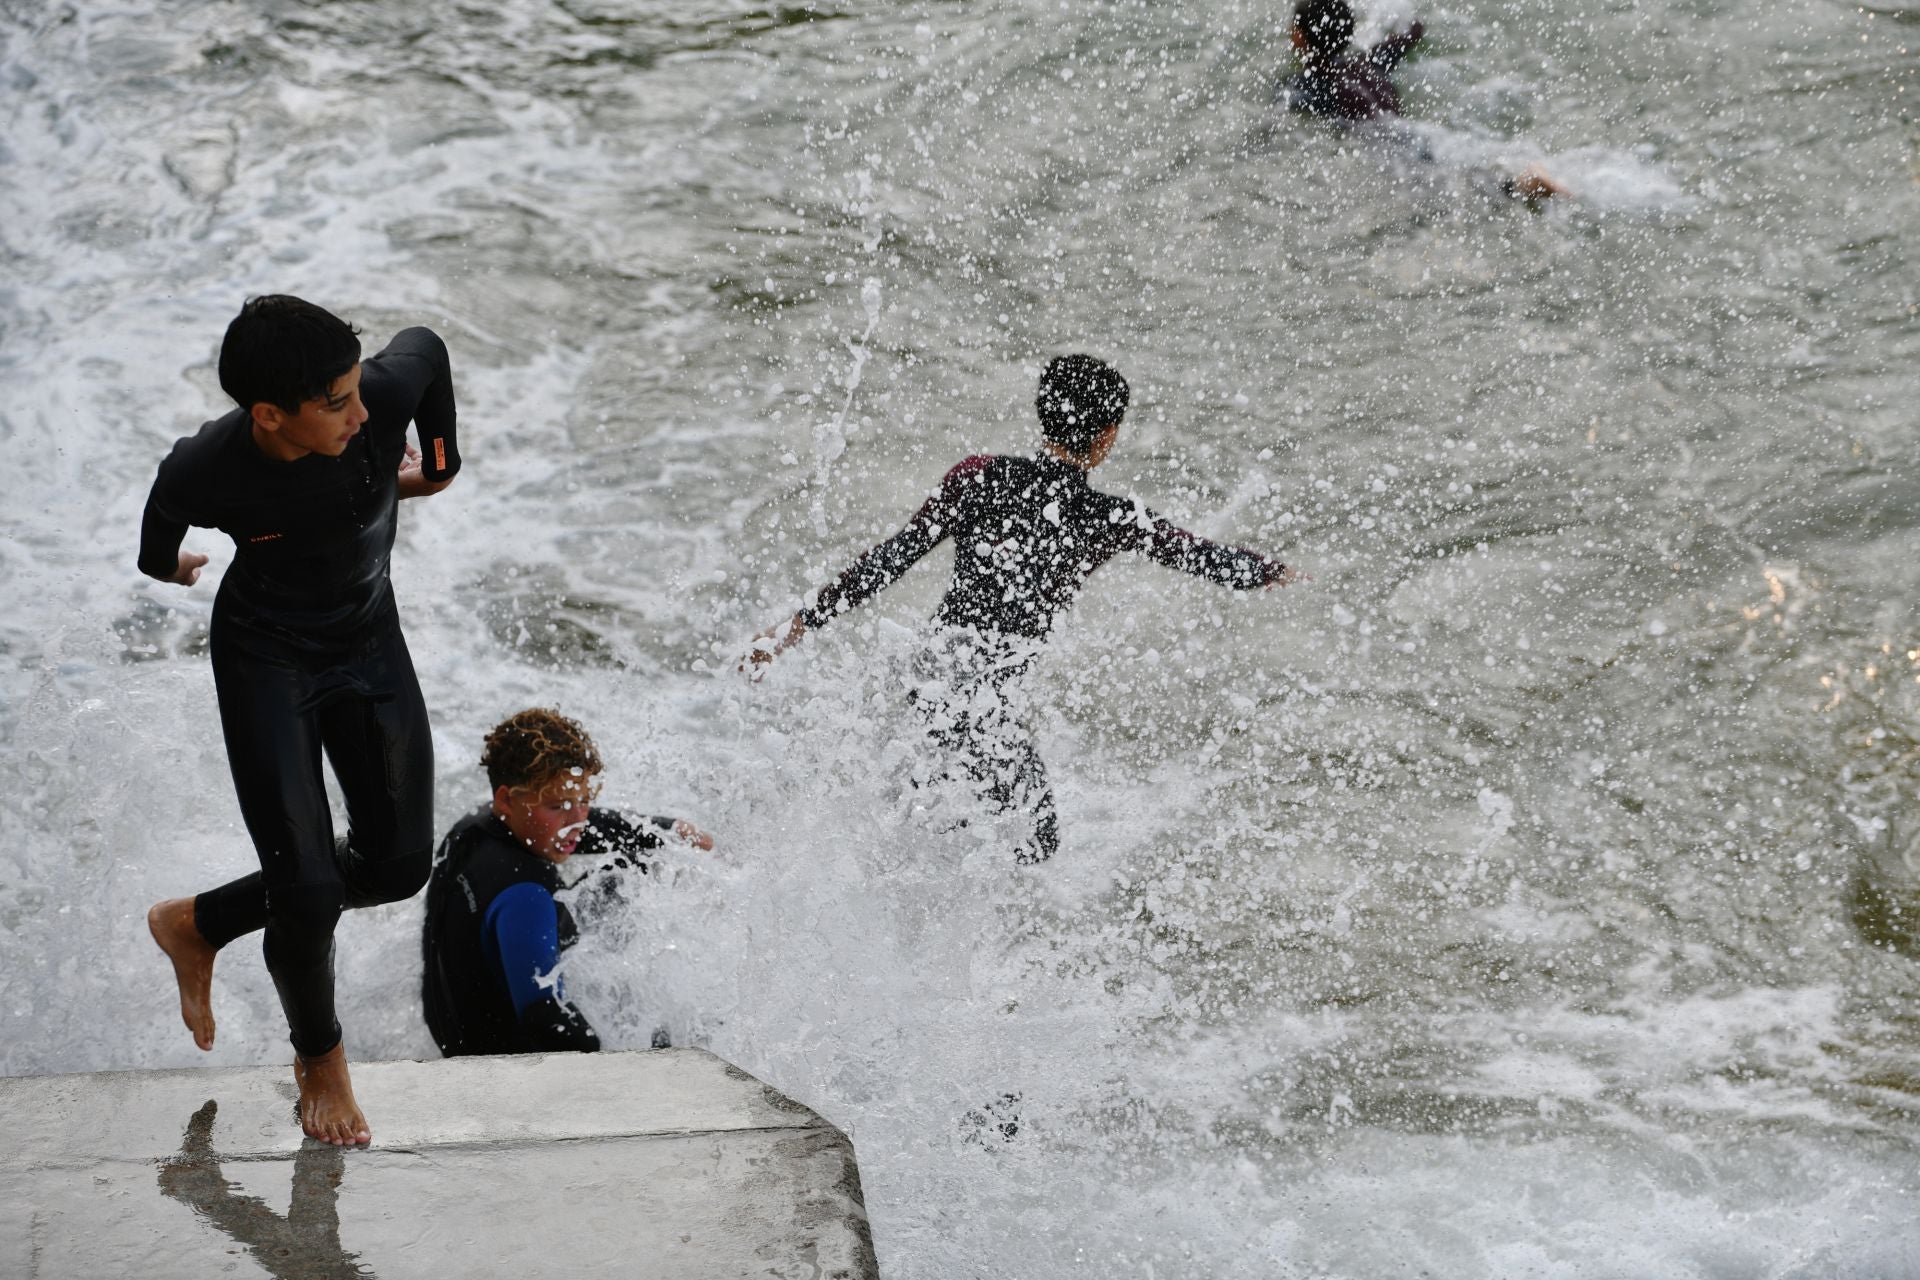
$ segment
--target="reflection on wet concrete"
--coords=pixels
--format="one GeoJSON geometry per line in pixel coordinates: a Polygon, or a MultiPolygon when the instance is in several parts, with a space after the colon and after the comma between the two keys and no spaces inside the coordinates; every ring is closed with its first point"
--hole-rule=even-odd
{"type": "Polygon", "coordinates": [[[188,1121],[180,1153],[160,1166],[158,1183],[163,1194],[182,1203],[247,1249],[268,1272],[281,1280],[364,1280],[374,1273],[341,1247],[337,1192],[345,1172],[345,1149],[307,1141],[294,1158],[291,1201],[286,1216],[276,1213],[257,1197],[241,1194],[222,1175],[220,1158],[210,1143],[218,1102],[209,1099],[188,1121]]]}
{"type": "Polygon", "coordinates": [[[461,1280],[473,1276],[661,1276],[679,1280],[872,1279],[877,1273],[852,1145],[820,1116],[703,1050],[620,1052],[355,1064],[355,1095],[383,1119],[381,1146],[364,1152],[301,1143],[284,1066],[184,1069],[51,1077],[0,1077],[0,1279],[90,1277],[193,1280],[232,1276],[461,1280]]]}

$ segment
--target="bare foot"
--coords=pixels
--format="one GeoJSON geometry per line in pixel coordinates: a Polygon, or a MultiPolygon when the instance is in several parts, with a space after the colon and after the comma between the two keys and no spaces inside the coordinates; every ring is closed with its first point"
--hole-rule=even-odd
{"type": "Polygon", "coordinates": [[[1504,185],[1508,194],[1534,206],[1554,197],[1566,197],[1571,194],[1565,186],[1553,178],[1540,166],[1536,164],[1508,180],[1504,185]]]}
{"type": "Polygon", "coordinates": [[[339,1044],[325,1054],[310,1058],[295,1055],[294,1072],[299,1091],[298,1113],[306,1136],[335,1145],[356,1145],[370,1143],[371,1131],[352,1093],[344,1044],[339,1044]]]}
{"type": "Polygon", "coordinates": [[[172,962],[179,992],[182,1019],[200,1049],[209,1051],[214,1045],[215,1021],[211,1011],[210,986],[216,950],[202,938],[194,922],[194,898],[176,898],[157,903],[149,910],[147,919],[152,936],[172,962]]]}

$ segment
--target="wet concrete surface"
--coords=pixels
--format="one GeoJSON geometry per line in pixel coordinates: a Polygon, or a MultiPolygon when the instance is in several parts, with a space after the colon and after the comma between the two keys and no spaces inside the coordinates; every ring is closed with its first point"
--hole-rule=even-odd
{"type": "Polygon", "coordinates": [[[354,1064],[354,1088],[376,1134],[371,1148],[344,1150],[304,1140],[294,1120],[292,1075],[288,1069],[186,1070],[0,1079],[0,1277],[385,1277],[526,1277],[557,1275],[868,1278],[878,1276],[851,1142],[814,1113],[708,1053],[678,1049],[651,1052],[354,1064]]]}

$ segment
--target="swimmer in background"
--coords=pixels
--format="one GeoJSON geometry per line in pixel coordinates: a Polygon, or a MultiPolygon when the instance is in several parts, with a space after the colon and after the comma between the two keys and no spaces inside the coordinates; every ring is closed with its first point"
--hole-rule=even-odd
{"type": "Polygon", "coordinates": [[[598,1050],[601,1040],[578,1008],[568,1001],[558,972],[561,953],[579,939],[572,913],[554,894],[597,875],[603,892],[619,892],[616,876],[628,870],[649,871],[643,856],[673,838],[704,851],[713,849],[712,837],[684,820],[662,817],[639,819],[592,805],[603,763],[583,726],[551,709],[532,708],[513,715],[489,732],[480,762],[492,789],[490,801],[454,824],[442,843],[427,890],[423,943],[425,1017],[435,1042],[446,1056],[598,1050]],[[570,880],[561,869],[573,856],[608,855],[598,867],[570,880]]]}
{"type": "MultiPolygon", "coordinates": [[[[1357,25],[1347,0],[1299,0],[1289,36],[1303,66],[1282,91],[1288,109],[1330,120],[1356,122],[1401,114],[1401,100],[1390,73],[1424,36],[1424,24],[1415,19],[1404,32],[1390,35],[1363,52],[1351,43],[1357,25]]],[[[1568,197],[1568,189],[1536,165],[1502,181],[1502,192],[1533,205],[1556,196],[1568,197]]]]}
{"type": "Polygon", "coordinates": [[[1424,25],[1416,19],[1405,32],[1388,36],[1363,53],[1350,43],[1357,24],[1346,0],[1302,0],[1296,5],[1290,38],[1303,66],[1284,89],[1288,109],[1329,119],[1357,121],[1401,113],[1401,101],[1389,73],[1424,36],[1424,25]]]}

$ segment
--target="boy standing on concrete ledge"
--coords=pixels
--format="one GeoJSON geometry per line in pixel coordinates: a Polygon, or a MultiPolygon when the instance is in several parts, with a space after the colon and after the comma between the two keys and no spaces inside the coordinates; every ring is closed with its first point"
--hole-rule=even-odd
{"type": "Polygon", "coordinates": [[[370,1142],[371,1130],[354,1097],[334,1002],[333,935],[341,910],[406,899],[426,881],[431,850],[433,763],[428,717],[398,618],[389,572],[399,499],[439,493],[459,472],[454,391],[445,344],[427,328],[408,328],[363,363],[356,329],[319,307],[292,296],[270,295],[249,300],[226,332],[219,358],[219,382],[239,407],[178,442],[159,468],[142,521],[139,568],[159,580],[192,587],[208,557],[180,550],[189,526],[218,528],[233,539],[236,553],[213,605],[210,651],[230,769],[261,870],[196,896],[159,902],[148,912],[150,931],[174,965],[183,1020],[203,1051],[215,1041],[209,986],[216,952],[246,933],[264,930],[264,954],[290,1027],[302,1127],[309,1137],[340,1145],[370,1142]],[[321,771],[322,755],[331,763],[345,800],[350,831],[336,844],[321,771]],[[409,421],[417,425],[419,452],[405,438],[409,421]]]}
{"type": "Polygon", "coordinates": [[[488,734],[481,762],[493,792],[489,803],[456,823],[441,845],[428,887],[423,942],[425,1019],[445,1056],[598,1050],[600,1039],[578,1009],[567,1000],[557,970],[560,953],[579,939],[572,914],[553,894],[572,885],[560,869],[573,855],[613,855],[590,875],[649,866],[638,856],[661,846],[666,832],[702,850],[712,850],[712,838],[688,822],[660,816],[637,821],[616,811],[594,808],[602,762],[588,734],[577,722],[550,709],[531,708],[506,719],[488,734]]]}
{"type": "Polygon", "coordinates": [[[1107,458],[1118,437],[1131,392],[1119,371],[1090,355],[1056,356],[1042,372],[1035,403],[1043,433],[1039,451],[1028,457],[977,455],[958,463],[902,530],[865,553],[792,619],[758,636],[747,661],[762,666],[811,631],[880,592],[948,536],[956,542],[952,580],[935,617],[943,632],[928,652],[916,701],[937,741],[951,751],[996,812],[1024,811],[1030,819],[1028,835],[1016,850],[1017,862],[1039,862],[1058,850],[1057,820],[1044,766],[1007,687],[1030,664],[1059,614],[1071,604],[1094,571],[1123,550],[1142,553],[1165,566],[1241,590],[1289,584],[1305,576],[1260,553],[1213,543],[1173,526],[1134,500],[1092,489],[1087,475],[1107,458]]]}

